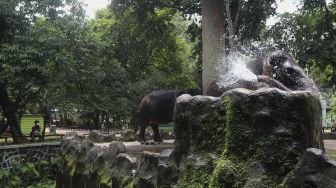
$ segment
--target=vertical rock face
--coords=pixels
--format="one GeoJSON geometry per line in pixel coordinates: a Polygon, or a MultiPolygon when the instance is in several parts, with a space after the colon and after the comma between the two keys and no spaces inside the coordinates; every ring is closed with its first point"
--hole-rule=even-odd
{"type": "Polygon", "coordinates": [[[280,185],[284,183],[288,175],[295,167],[302,158],[304,152],[308,147],[323,148],[320,138],[321,130],[321,109],[318,97],[308,92],[286,92],[275,89],[264,89],[253,91],[242,89],[236,89],[228,92],[219,98],[200,96],[193,97],[186,95],[179,97],[175,107],[176,139],[176,150],[181,166],[183,178],[179,181],[184,186],[196,186],[193,184],[199,184],[203,186],[218,187],[254,187],[263,186],[267,187],[280,185]]]}

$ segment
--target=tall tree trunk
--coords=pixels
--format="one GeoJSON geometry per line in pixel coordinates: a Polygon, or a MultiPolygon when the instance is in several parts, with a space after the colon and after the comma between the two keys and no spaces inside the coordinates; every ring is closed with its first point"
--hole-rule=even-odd
{"type": "Polygon", "coordinates": [[[221,62],[221,60],[225,58],[225,18],[223,14],[224,12],[224,0],[202,0],[202,27],[203,55],[202,78],[202,83],[203,93],[205,92],[208,84],[212,79],[217,79],[218,75],[216,68],[221,62]]]}
{"type": "Polygon", "coordinates": [[[232,21],[230,8],[230,4],[229,0],[225,0],[225,8],[226,18],[227,16],[226,20],[227,20],[229,36],[228,35],[229,47],[229,52],[232,53],[236,52],[235,35],[234,30],[234,26],[232,21]]]}
{"type": "Polygon", "coordinates": [[[92,117],[94,124],[94,128],[95,130],[99,130],[100,128],[100,121],[99,120],[100,114],[98,110],[94,110],[96,111],[92,113],[92,117]]]}
{"type": "Polygon", "coordinates": [[[24,138],[20,128],[19,123],[17,119],[17,109],[15,105],[11,100],[9,97],[6,86],[2,83],[0,81],[0,103],[2,107],[4,114],[4,115],[7,119],[7,121],[10,126],[11,131],[13,138],[14,143],[22,143],[26,142],[26,139],[24,138]]]}

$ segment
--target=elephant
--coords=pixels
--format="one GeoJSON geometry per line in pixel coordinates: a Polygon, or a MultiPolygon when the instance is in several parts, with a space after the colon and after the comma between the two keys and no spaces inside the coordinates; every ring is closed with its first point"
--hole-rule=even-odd
{"type": "Polygon", "coordinates": [[[139,109],[139,115],[140,133],[139,137],[140,141],[145,142],[145,133],[146,127],[150,124],[153,130],[154,134],[154,142],[163,142],[159,132],[159,124],[169,123],[173,121],[173,115],[175,104],[176,98],[183,94],[189,94],[193,96],[196,95],[201,95],[201,91],[198,89],[179,90],[177,89],[164,89],[162,90],[157,90],[150,93],[143,97],[140,104],[139,109]]]}
{"type": "Polygon", "coordinates": [[[256,62],[256,66],[254,69],[258,70],[258,74],[261,73],[261,74],[256,76],[258,81],[237,80],[234,85],[230,85],[230,87],[220,87],[217,80],[211,80],[209,83],[205,94],[211,96],[220,96],[225,92],[232,89],[237,88],[244,88],[252,90],[256,90],[262,88],[275,87],[285,91],[311,91],[315,93],[319,93],[318,87],[316,85],[305,73],[303,69],[296,63],[294,57],[284,51],[280,50],[276,50],[268,54],[262,58],[261,62],[256,62]]]}
{"type": "Polygon", "coordinates": [[[286,52],[281,50],[277,50],[270,53],[264,58],[263,63],[263,71],[262,75],[272,78],[278,81],[291,90],[296,91],[311,91],[315,93],[319,93],[319,89],[312,79],[309,78],[301,67],[297,63],[293,56],[286,52]]]}

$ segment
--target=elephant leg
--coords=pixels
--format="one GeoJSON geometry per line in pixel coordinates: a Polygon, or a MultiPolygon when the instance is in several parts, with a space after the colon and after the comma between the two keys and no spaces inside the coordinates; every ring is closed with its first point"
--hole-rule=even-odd
{"type": "Polygon", "coordinates": [[[145,136],[146,125],[147,126],[146,124],[141,124],[140,127],[139,139],[141,139],[138,141],[143,142],[145,142],[146,141],[145,136]]]}
{"type": "Polygon", "coordinates": [[[151,124],[152,130],[153,128],[154,136],[154,142],[162,142],[161,136],[158,127],[159,129],[159,125],[157,124],[151,124]]]}

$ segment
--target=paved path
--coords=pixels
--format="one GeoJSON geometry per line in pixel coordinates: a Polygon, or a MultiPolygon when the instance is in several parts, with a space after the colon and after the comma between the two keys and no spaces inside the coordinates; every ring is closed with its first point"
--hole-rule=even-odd
{"type": "MultiPolygon", "coordinates": [[[[73,129],[69,129],[57,128],[56,130],[56,134],[65,135],[66,133],[75,131],[76,132],[80,135],[90,134],[89,133],[91,132],[88,130],[83,130],[73,129]]],[[[46,127],[46,133],[47,133],[51,132],[49,131],[49,127],[46,127]]]]}
{"type": "MultiPolygon", "coordinates": [[[[174,147],[174,143],[173,145],[174,140],[167,140],[163,142],[164,143],[153,145],[145,145],[138,142],[124,142],[125,145],[128,153],[134,154],[138,154],[142,152],[143,151],[157,152],[158,153],[166,149],[173,149],[174,147]]],[[[62,129],[57,129],[57,134],[65,134],[68,132],[75,131],[80,135],[90,134],[88,133],[91,131],[86,130],[82,130],[62,129]]],[[[330,150],[336,150],[336,140],[324,140],[325,149],[330,150]]],[[[108,147],[110,143],[96,143],[97,146],[106,147],[108,147]]],[[[46,128],[46,132],[49,132],[49,128],[46,128]]]]}

